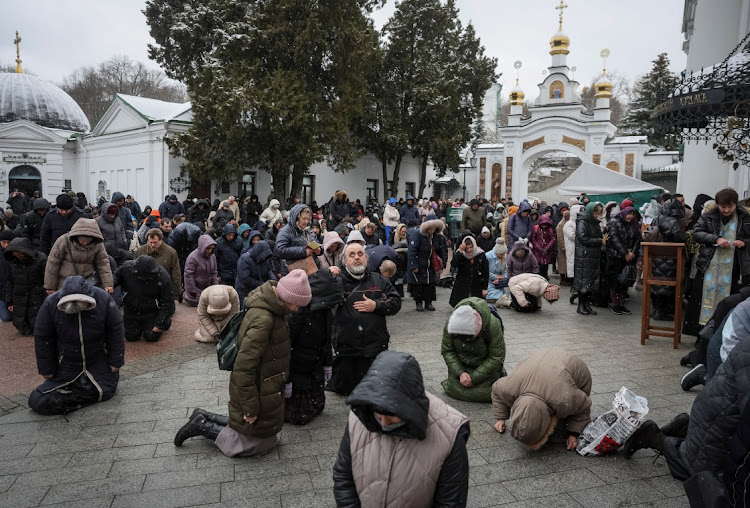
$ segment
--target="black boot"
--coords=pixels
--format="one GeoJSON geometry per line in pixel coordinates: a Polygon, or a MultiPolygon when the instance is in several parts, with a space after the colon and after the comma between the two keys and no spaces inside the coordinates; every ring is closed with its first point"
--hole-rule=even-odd
{"type": "MultiPolygon", "coordinates": [[[[589,315],[590,313],[586,307],[584,298],[579,295],[578,302],[577,313],[584,315],[589,315]]],[[[571,303],[573,303],[572,300],[571,303]]]]}
{"type": "Polygon", "coordinates": [[[201,415],[205,418],[210,422],[216,423],[223,426],[227,426],[229,422],[228,420],[228,416],[221,415],[214,413],[209,412],[200,408],[195,408],[190,418],[192,420],[196,415],[201,415]]]}
{"type": "Polygon", "coordinates": [[[592,308],[591,303],[592,295],[590,292],[583,295],[582,296],[586,309],[590,315],[597,315],[597,312],[592,308]]]}
{"type": "Polygon", "coordinates": [[[209,421],[202,415],[198,414],[193,418],[177,432],[174,441],[175,446],[181,446],[186,439],[198,436],[203,436],[210,440],[215,441],[220,431],[226,427],[209,421]]]}
{"type": "Polygon", "coordinates": [[[685,356],[680,360],[680,365],[683,366],[692,366],[691,357],[691,355],[689,354],[685,356]]]}
{"type": "Polygon", "coordinates": [[[637,429],[625,443],[622,448],[625,458],[631,458],[634,453],[641,449],[650,448],[661,452],[663,447],[663,443],[665,436],[661,431],[656,423],[652,420],[647,420],[637,429]]]}
{"type": "Polygon", "coordinates": [[[571,305],[575,304],[576,298],[577,300],[579,296],[578,293],[572,292],[569,300],[571,305]]]}
{"type": "Polygon", "coordinates": [[[435,311],[435,307],[433,306],[431,302],[426,302],[424,306],[424,309],[428,311],[435,311]]]}
{"type": "Polygon", "coordinates": [[[421,301],[416,301],[416,311],[421,312],[425,311],[424,310],[423,305],[421,301]]]}
{"type": "Polygon", "coordinates": [[[689,423],[689,415],[686,413],[682,413],[677,416],[668,424],[661,428],[661,432],[666,436],[680,438],[684,439],[687,434],[689,423]]]}
{"type": "Polygon", "coordinates": [[[702,364],[698,364],[692,369],[682,378],[681,382],[681,386],[684,391],[689,391],[693,387],[700,385],[705,385],[706,380],[707,370],[706,366],[702,364]]]}

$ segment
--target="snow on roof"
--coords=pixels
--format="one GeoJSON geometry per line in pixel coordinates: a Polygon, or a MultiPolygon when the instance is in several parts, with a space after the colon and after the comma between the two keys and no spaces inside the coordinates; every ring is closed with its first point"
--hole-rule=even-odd
{"type": "Polygon", "coordinates": [[[619,136],[607,141],[606,144],[610,145],[613,144],[645,144],[649,142],[647,136],[619,136]]]}
{"type": "Polygon", "coordinates": [[[142,116],[151,121],[158,121],[156,120],[169,121],[180,116],[191,109],[191,102],[181,103],[174,103],[153,99],[122,94],[116,94],[124,103],[128,105],[142,116]]]}
{"type": "Polygon", "coordinates": [[[655,150],[657,151],[648,152],[644,154],[645,156],[660,155],[679,155],[679,151],[675,150],[674,151],[668,150],[655,150]]]}

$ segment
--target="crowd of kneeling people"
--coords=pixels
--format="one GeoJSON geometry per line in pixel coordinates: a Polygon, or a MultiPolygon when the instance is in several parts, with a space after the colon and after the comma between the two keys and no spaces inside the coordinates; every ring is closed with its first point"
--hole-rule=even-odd
{"type": "MultiPolygon", "coordinates": [[[[306,425],[325,409],[326,391],[344,395],[351,411],[333,470],[335,499],[339,506],[466,506],[469,481],[468,452],[469,418],[426,390],[418,362],[408,354],[390,351],[386,318],[400,312],[406,284],[419,312],[435,310],[436,289],[449,258],[445,222],[429,209],[421,215],[411,195],[385,233],[378,212],[351,222],[347,195],[340,190],[323,210],[296,203],[285,218],[275,199],[264,209],[253,195],[235,214],[233,198],[213,210],[206,200],[182,204],[169,195],[158,212],[134,213],[133,198],[117,193],[99,206],[96,220],[64,193],[51,210],[37,199],[17,227],[0,230],[0,283],[6,283],[1,319],[12,322],[21,334],[34,336],[38,370],[45,380],[29,397],[29,407],[42,414],[63,414],[113,397],[124,361],[126,341],[156,341],[170,328],[176,300],[197,307],[199,326],[194,335],[199,342],[216,343],[224,325],[237,313],[246,310],[237,337],[237,355],[229,380],[228,416],[197,408],[173,439],[176,446],[197,435],[212,440],[226,456],[264,455],[277,445],[284,423],[306,425]]],[[[514,213],[498,222],[494,236],[487,226],[473,235],[471,216],[478,204],[468,205],[467,233],[456,239],[450,265],[456,277],[449,301],[453,309],[443,329],[441,351],[449,375],[441,384],[448,398],[492,405],[494,428],[535,451],[546,444],[559,422],[564,422],[564,447],[573,451],[591,416],[592,376],[582,358],[558,348],[540,348],[508,370],[503,324],[494,303],[504,302],[523,313],[559,299],[559,287],[549,282],[550,252],[558,235],[550,234],[551,221],[542,218],[521,237],[530,206],[525,201],[514,213]]],[[[744,240],[750,236],[750,215],[737,205],[737,195],[721,190],[714,207],[695,219],[691,234],[697,245],[691,280],[699,279],[701,341],[682,364],[707,365],[690,415],[679,414],[664,428],[646,420],[622,447],[627,458],[643,447],[660,451],[696,506],[739,506],[746,501],[750,439],[750,339],[750,291],[741,281],[750,271],[744,240]],[[702,282],[728,273],[729,281],[703,286],[702,282]]],[[[572,276],[581,314],[589,314],[594,282],[606,274],[613,312],[623,315],[628,286],[613,277],[638,259],[641,214],[626,202],[602,229],[603,204],[589,203],[570,214],[585,213],[575,224],[573,256],[565,261],[555,255],[563,281],[572,276]],[[602,265],[601,251],[615,253],[602,265]],[[597,251],[596,262],[587,262],[589,251],[597,251]]],[[[686,231],[679,200],[656,201],[655,221],[664,242],[686,231]]],[[[394,218],[395,200],[390,200],[382,214],[394,218]]],[[[669,312],[666,298],[659,312],[669,312]]]]}

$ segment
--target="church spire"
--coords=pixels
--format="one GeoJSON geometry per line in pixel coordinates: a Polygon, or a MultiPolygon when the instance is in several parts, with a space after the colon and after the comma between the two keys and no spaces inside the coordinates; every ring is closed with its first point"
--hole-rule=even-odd
{"type": "Polygon", "coordinates": [[[568,5],[564,3],[564,0],[560,0],[560,4],[554,8],[559,11],[559,31],[562,31],[564,9],[565,9],[569,7],[568,5]]]}
{"type": "Polygon", "coordinates": [[[18,31],[16,31],[16,36],[14,40],[13,41],[16,46],[17,53],[16,64],[17,62],[16,73],[23,73],[21,65],[22,61],[20,58],[20,43],[22,39],[21,38],[18,31]]]}

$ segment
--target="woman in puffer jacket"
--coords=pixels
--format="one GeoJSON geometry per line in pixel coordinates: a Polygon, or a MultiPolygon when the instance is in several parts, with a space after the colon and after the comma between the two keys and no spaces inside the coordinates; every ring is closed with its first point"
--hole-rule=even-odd
{"type": "Polygon", "coordinates": [[[476,402],[491,402],[492,383],[506,374],[503,367],[506,353],[502,324],[500,320],[493,316],[487,303],[481,299],[472,297],[459,301],[443,329],[441,353],[448,368],[448,378],[441,383],[446,394],[455,399],[476,402]]]}
{"type": "Polygon", "coordinates": [[[281,259],[281,271],[283,275],[289,272],[288,264],[310,257],[314,260],[321,254],[321,247],[314,250],[310,247],[310,243],[318,240],[314,233],[310,232],[309,228],[312,218],[312,211],[308,205],[304,204],[297,204],[291,210],[289,216],[289,222],[277,233],[274,254],[281,259]]]}
{"type": "Polygon", "coordinates": [[[533,247],[533,253],[540,267],[540,273],[545,279],[549,279],[548,271],[550,265],[555,261],[555,247],[557,242],[551,219],[548,214],[543,214],[540,218],[537,226],[535,226],[532,234],[531,243],[533,247]]]}
{"type": "Polygon", "coordinates": [[[214,254],[216,243],[209,235],[203,234],[198,239],[198,246],[188,257],[185,264],[184,281],[184,301],[191,306],[197,306],[201,294],[203,290],[210,286],[220,282],[218,274],[216,258],[214,254]]]}
{"type": "Polygon", "coordinates": [[[272,255],[271,249],[267,241],[261,240],[256,243],[248,250],[242,254],[237,264],[237,274],[235,282],[235,287],[238,293],[241,305],[249,293],[267,281],[272,280],[277,280],[273,270],[272,255]]]}
{"type": "Polygon", "coordinates": [[[239,310],[239,297],[236,291],[233,287],[226,285],[212,285],[202,292],[197,308],[197,313],[199,321],[199,327],[195,333],[196,341],[207,343],[217,343],[219,333],[226,324],[239,310]]]}
{"type": "Polygon", "coordinates": [[[321,269],[338,266],[340,256],[344,249],[345,245],[339,234],[331,230],[330,232],[326,233],[323,240],[323,251],[318,258],[321,269]]]}
{"type": "Polygon", "coordinates": [[[579,293],[579,299],[577,313],[584,315],[594,315],[598,314],[591,307],[591,302],[594,286],[600,275],[600,267],[602,252],[605,242],[600,226],[599,219],[604,212],[602,202],[590,202],[586,207],[583,216],[578,218],[576,223],[575,248],[574,289],[579,293]]]}
{"type": "Polygon", "coordinates": [[[637,259],[640,242],[640,235],[636,234],[636,230],[632,225],[633,221],[638,221],[637,217],[638,213],[633,207],[626,207],[610,219],[607,228],[607,232],[610,238],[606,245],[607,261],[607,276],[612,304],[611,310],[615,314],[631,314],[631,311],[624,307],[624,302],[629,286],[624,286],[619,283],[620,275],[629,264],[634,267],[637,259]]]}
{"type": "Polygon", "coordinates": [[[503,295],[508,294],[507,261],[506,263],[507,249],[504,238],[497,238],[495,245],[492,250],[486,253],[488,264],[489,273],[487,301],[493,303],[499,300],[503,295]]]}
{"type": "Polygon", "coordinates": [[[513,246],[507,263],[508,273],[508,277],[511,278],[522,273],[539,273],[539,266],[535,257],[529,248],[526,242],[522,240],[518,240],[513,246]]]}
{"type": "Polygon", "coordinates": [[[572,205],[569,211],[569,218],[565,223],[563,227],[563,236],[565,245],[566,259],[566,276],[572,284],[572,280],[574,279],[575,267],[575,238],[577,218],[583,210],[583,205],[572,205]]]}

